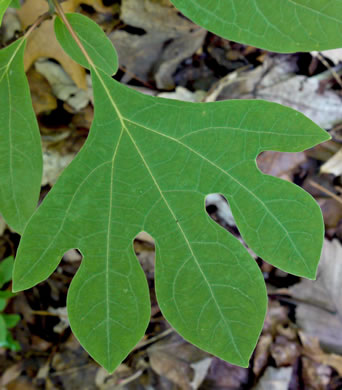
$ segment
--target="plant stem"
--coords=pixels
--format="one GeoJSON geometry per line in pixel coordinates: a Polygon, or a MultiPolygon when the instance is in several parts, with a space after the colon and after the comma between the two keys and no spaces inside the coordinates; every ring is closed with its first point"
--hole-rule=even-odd
{"type": "Polygon", "coordinates": [[[335,194],[329,190],[318,183],[312,180],[309,180],[309,184],[322,192],[328,195],[336,201],[341,204],[342,204],[342,198],[339,196],[335,194]]]}
{"type": "Polygon", "coordinates": [[[24,36],[25,39],[29,37],[30,34],[44,21],[50,18],[51,16],[52,15],[48,12],[47,12],[38,17],[38,18],[28,29],[25,33],[24,36]]]}
{"type": "Polygon", "coordinates": [[[63,9],[59,3],[58,0],[53,0],[57,13],[60,17],[73,38],[85,57],[89,64],[92,68],[96,69],[94,64],[88,54],[80,40],[66,17],[66,16],[63,9]]]}

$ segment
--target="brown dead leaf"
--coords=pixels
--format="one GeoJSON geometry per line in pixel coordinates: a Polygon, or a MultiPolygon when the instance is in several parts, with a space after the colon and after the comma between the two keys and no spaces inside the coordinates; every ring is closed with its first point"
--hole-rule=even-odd
{"type": "Polygon", "coordinates": [[[342,175],[342,148],[320,167],[320,172],[323,173],[329,173],[335,175],[333,176],[338,176],[342,175]]]}
{"type": "Polygon", "coordinates": [[[327,229],[331,228],[334,229],[338,226],[342,218],[342,204],[335,199],[333,198],[323,198],[318,200],[318,202],[321,208],[323,214],[324,222],[325,225],[327,229]]]}
{"type": "MultiPolygon", "coordinates": [[[[324,128],[330,128],[342,120],[342,111],[341,98],[333,89],[327,89],[320,92],[320,84],[322,80],[322,74],[309,77],[297,74],[298,70],[297,63],[293,61],[293,57],[273,56],[268,56],[263,64],[252,71],[248,72],[248,76],[232,84],[225,89],[220,96],[221,99],[232,99],[236,98],[248,99],[252,98],[263,99],[283,104],[291,107],[303,113],[320,126],[324,128]]],[[[330,77],[329,73],[326,77],[330,77]]]]}
{"type": "Polygon", "coordinates": [[[260,170],[264,173],[273,176],[279,177],[287,180],[292,182],[294,171],[298,166],[306,161],[306,156],[304,152],[296,153],[283,153],[271,151],[266,151],[259,155],[257,159],[257,163],[260,170]]]}
{"type": "Polygon", "coordinates": [[[253,373],[258,377],[262,371],[263,371],[267,364],[270,353],[270,347],[272,343],[273,339],[272,335],[270,334],[263,334],[260,338],[256,347],[254,356],[253,365],[253,373]]]}
{"type": "Polygon", "coordinates": [[[17,379],[20,375],[23,369],[23,365],[21,362],[13,365],[7,369],[2,374],[0,378],[0,388],[1,390],[5,388],[10,383],[17,379]]]}
{"type": "MultiPolygon", "coordinates": [[[[55,36],[53,22],[52,20],[46,20],[29,36],[25,52],[24,61],[25,71],[27,71],[36,60],[41,57],[53,58],[61,64],[64,69],[74,81],[79,88],[86,89],[86,73],[84,69],[67,55],[59,44],[55,36]]],[[[18,11],[18,15],[24,29],[35,22],[38,16],[48,11],[48,3],[44,0],[27,0],[24,4],[18,11]]],[[[73,12],[75,9],[75,5],[73,1],[68,1],[61,4],[66,12],[73,12]]]]}
{"type": "Polygon", "coordinates": [[[177,10],[169,4],[163,4],[158,1],[146,0],[123,0],[121,7],[121,19],[127,25],[140,29],[140,33],[135,34],[122,30],[116,30],[109,36],[118,51],[120,65],[127,71],[122,80],[125,84],[134,77],[147,83],[151,75],[155,75],[158,88],[165,89],[170,89],[174,87],[174,83],[172,79],[172,74],[180,62],[194,53],[202,45],[206,32],[179,14],[177,10]]]}
{"type": "Polygon", "coordinates": [[[27,77],[29,82],[32,100],[33,107],[36,115],[42,114],[41,113],[53,110],[57,108],[57,101],[55,97],[52,93],[51,87],[44,77],[40,74],[32,67],[27,71],[27,77]]]}
{"type": "Polygon", "coordinates": [[[7,386],[6,390],[36,390],[36,387],[30,382],[28,378],[22,377],[21,377],[17,380],[13,382],[12,382],[7,386]]]}
{"type": "Polygon", "coordinates": [[[324,352],[321,348],[318,339],[314,337],[309,336],[303,332],[299,332],[300,339],[303,345],[303,353],[308,357],[318,363],[332,367],[338,372],[341,377],[342,375],[342,356],[335,354],[329,354],[324,352]]]}
{"type": "Polygon", "coordinates": [[[102,1],[103,0],[67,0],[64,4],[64,10],[67,12],[75,12],[79,6],[80,4],[84,4],[88,5],[92,7],[98,12],[104,12],[102,13],[108,12],[110,8],[105,6],[104,5],[102,1]]]}
{"type": "Polygon", "coordinates": [[[215,389],[238,390],[245,388],[249,381],[249,369],[232,365],[222,360],[215,357],[213,360],[207,376],[204,383],[203,388],[215,389]]]}
{"type": "Polygon", "coordinates": [[[288,312],[288,308],[284,306],[280,305],[280,303],[276,301],[272,300],[269,301],[268,309],[263,329],[263,333],[269,333],[273,335],[277,334],[277,328],[279,324],[288,324],[290,320],[289,321],[288,312]]]}
{"type": "Polygon", "coordinates": [[[290,341],[286,338],[282,336],[277,336],[274,344],[271,345],[270,351],[272,356],[276,363],[277,367],[286,366],[292,366],[295,362],[299,356],[301,350],[299,344],[295,342],[290,341]]]}
{"type": "Polygon", "coordinates": [[[319,364],[303,356],[302,361],[302,377],[303,381],[307,387],[311,390],[325,390],[329,388],[328,385],[329,385],[332,373],[332,369],[328,366],[319,364]]]}
{"type": "Polygon", "coordinates": [[[183,390],[196,390],[194,385],[198,386],[201,384],[199,379],[203,380],[205,376],[199,374],[199,368],[208,370],[209,366],[208,365],[197,367],[197,376],[196,373],[196,365],[193,363],[197,363],[209,357],[208,354],[183,340],[179,335],[174,334],[168,338],[157,342],[147,349],[148,355],[150,359],[150,363],[152,368],[157,374],[162,376],[178,386],[183,390]]]}

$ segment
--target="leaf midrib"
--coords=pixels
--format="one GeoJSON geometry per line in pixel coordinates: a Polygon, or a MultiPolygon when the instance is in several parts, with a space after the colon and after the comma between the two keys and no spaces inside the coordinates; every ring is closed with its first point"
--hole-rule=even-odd
{"type": "Polygon", "coordinates": [[[140,157],[147,170],[159,193],[170,213],[174,219],[180,231],[183,236],[185,241],[196,264],[202,276],[206,283],[214,302],[223,322],[226,326],[233,345],[236,352],[240,358],[242,363],[244,364],[245,360],[242,356],[237,346],[231,330],[230,326],[227,322],[217,301],[216,297],[208,280],[205,275],[201,266],[197,258],[194,253],[190,243],[181,225],[169,204],[165,196],[152,172],[143,155],[130,132],[125,124],[125,120],[110,93],[105,83],[100,74],[95,67],[93,67],[102,86],[106,93],[108,98],[117,114],[122,126],[121,133],[124,129],[126,132],[140,157]]]}
{"type": "Polygon", "coordinates": [[[120,144],[122,137],[124,133],[124,127],[122,127],[116,147],[112,157],[111,166],[111,176],[110,189],[109,208],[108,217],[107,234],[106,241],[107,239],[106,248],[106,270],[105,274],[106,284],[106,316],[107,320],[106,322],[107,344],[107,354],[108,366],[110,366],[111,358],[110,346],[111,342],[109,321],[111,317],[110,316],[110,308],[109,285],[109,266],[110,244],[111,226],[112,214],[113,198],[114,176],[114,171],[115,161],[120,144]]]}

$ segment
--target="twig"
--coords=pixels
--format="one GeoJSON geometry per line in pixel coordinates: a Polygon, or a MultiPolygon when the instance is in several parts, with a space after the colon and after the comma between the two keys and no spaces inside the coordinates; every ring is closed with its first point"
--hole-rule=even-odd
{"type": "Polygon", "coordinates": [[[134,349],[135,350],[142,348],[155,342],[165,337],[170,334],[174,331],[173,328],[169,328],[161,333],[145,341],[143,341],[137,345],[134,349]]]}
{"type": "Polygon", "coordinates": [[[32,314],[34,315],[45,316],[62,317],[67,318],[67,316],[62,314],[53,313],[48,311],[40,310],[32,310],[31,313],[32,314]]]}
{"type": "Polygon", "coordinates": [[[342,198],[338,196],[329,190],[312,180],[309,180],[309,184],[311,185],[322,192],[326,194],[334,199],[339,203],[342,204],[342,198]]]}
{"type": "Polygon", "coordinates": [[[139,370],[132,375],[118,382],[118,387],[122,387],[130,383],[138,378],[143,374],[143,370],[139,370]]]}
{"type": "Polygon", "coordinates": [[[66,17],[66,16],[63,9],[59,3],[58,0],[53,0],[57,13],[61,18],[63,22],[73,38],[85,57],[91,67],[96,71],[96,68],[93,62],[89,56],[83,45],[66,17]]]}
{"type": "Polygon", "coordinates": [[[320,52],[317,52],[317,56],[318,58],[323,64],[331,73],[334,78],[341,88],[342,88],[342,82],[341,78],[337,72],[336,73],[335,69],[330,66],[330,65],[323,56],[320,52]]]}

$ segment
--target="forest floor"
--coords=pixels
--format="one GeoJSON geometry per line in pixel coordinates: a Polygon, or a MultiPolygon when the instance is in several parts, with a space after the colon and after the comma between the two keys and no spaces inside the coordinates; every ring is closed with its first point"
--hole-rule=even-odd
{"type": "MultiPolygon", "coordinates": [[[[120,70],[114,78],[144,93],[194,102],[254,98],[278,102],[299,110],[331,133],[331,140],[305,152],[297,153],[264,152],[258,158],[258,165],[263,172],[294,182],[310,193],[322,208],[326,231],[323,251],[317,281],[309,281],[285,273],[256,258],[264,276],[268,291],[269,306],[264,328],[248,368],[235,367],[199,350],[182,339],[165,321],[156,302],[154,291],[154,243],[149,236],[142,234],[135,240],[134,247],[149,282],[152,304],[152,318],[145,337],[113,374],[109,374],[89,357],[71,333],[66,310],[66,298],[68,287],[81,262],[81,256],[75,249],[66,253],[59,267],[48,280],[29,290],[15,295],[8,303],[5,313],[19,314],[21,319],[11,331],[12,336],[21,346],[16,352],[0,347],[0,390],[55,389],[71,390],[148,389],[167,390],[228,389],[307,390],[342,389],[342,283],[342,217],[342,49],[320,53],[277,54],[224,40],[195,26],[176,11],[167,0],[68,0],[70,9],[85,14],[100,24],[115,46],[119,54],[120,70]]],[[[51,25],[37,33],[31,38],[47,44],[30,45],[24,58],[35,111],[39,122],[44,152],[44,174],[41,193],[42,200],[64,169],[76,155],[86,139],[93,117],[92,93],[87,74],[76,64],[66,65],[65,56],[53,39],[51,25]]],[[[46,5],[45,0],[27,0],[19,11],[10,10],[6,13],[0,33],[0,43],[3,47],[17,34],[32,23],[46,5]]],[[[235,236],[241,239],[225,199],[218,194],[207,197],[207,210],[210,216],[235,236]]],[[[0,260],[15,254],[20,238],[0,219],[0,260]]]]}

